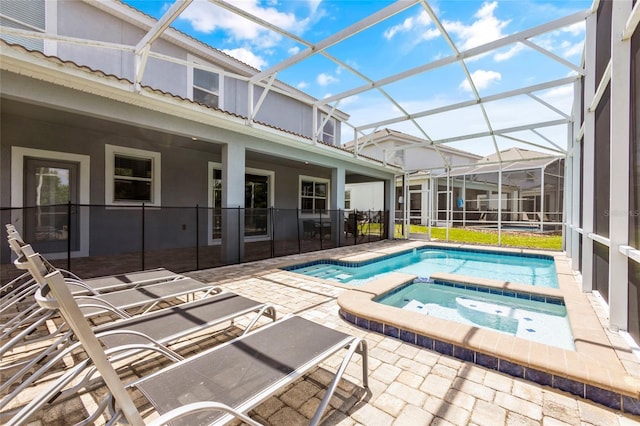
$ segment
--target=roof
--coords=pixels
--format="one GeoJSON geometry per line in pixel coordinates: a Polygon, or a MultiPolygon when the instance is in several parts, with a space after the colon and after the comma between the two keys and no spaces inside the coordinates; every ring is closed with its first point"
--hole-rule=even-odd
{"type": "MultiPolygon", "coordinates": [[[[515,147],[502,151],[498,154],[492,154],[477,161],[477,163],[472,165],[459,167],[453,167],[448,174],[450,176],[458,176],[487,173],[497,173],[501,170],[502,172],[519,171],[542,168],[546,167],[554,162],[564,158],[564,156],[552,155],[540,152],[515,147]]],[[[448,173],[442,173],[436,177],[446,177],[448,173]]]]}
{"type": "MultiPolygon", "coordinates": [[[[51,75],[46,75],[46,63],[54,65],[55,71],[71,74],[72,79],[79,81],[81,73],[91,77],[98,82],[102,82],[109,87],[111,97],[124,102],[124,97],[138,92],[134,91],[135,83],[125,78],[67,60],[51,55],[46,55],[40,51],[28,49],[21,45],[8,43],[0,37],[0,70],[21,73],[18,69],[23,66],[29,68],[29,76],[38,78],[56,84],[62,84],[62,81],[51,75]],[[114,88],[120,89],[120,98],[112,93],[114,88]],[[43,74],[38,76],[38,66],[43,74]]],[[[246,126],[249,121],[248,117],[204,104],[146,85],[140,85],[140,93],[156,95],[161,98],[169,98],[182,104],[194,106],[205,112],[212,118],[216,117],[239,123],[246,129],[260,127],[270,129],[285,135],[289,135],[298,140],[304,140],[311,143],[311,138],[255,119],[252,126],[246,126]]],[[[351,154],[349,157],[353,158],[353,153],[345,148],[325,143],[317,139],[316,145],[335,152],[341,152],[351,154]]],[[[359,158],[382,165],[382,162],[374,158],[360,155],[359,158]]],[[[79,84],[71,87],[77,90],[83,90],[79,84]]],[[[181,115],[188,115],[186,109],[181,115]]],[[[63,84],[68,86],[68,81],[63,84]]],[[[146,95],[143,99],[149,99],[146,95]]]]}
{"type": "MultiPolygon", "coordinates": [[[[435,146],[431,144],[425,139],[396,130],[388,128],[384,128],[376,131],[371,135],[358,138],[358,145],[369,143],[377,144],[402,142],[405,148],[418,148],[434,150],[437,149],[443,152],[455,154],[468,157],[471,159],[480,159],[482,156],[464,150],[442,145],[435,146]]],[[[355,141],[352,140],[342,145],[346,148],[353,151],[355,147],[355,141]]]]}

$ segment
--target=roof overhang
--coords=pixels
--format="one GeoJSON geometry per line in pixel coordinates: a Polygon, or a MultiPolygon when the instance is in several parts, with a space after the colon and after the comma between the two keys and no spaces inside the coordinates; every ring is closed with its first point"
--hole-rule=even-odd
{"type": "MultiPolygon", "coordinates": [[[[402,173],[399,168],[360,156],[356,158],[352,152],[336,147],[314,142],[307,138],[249,120],[245,117],[210,108],[176,96],[147,87],[137,90],[133,82],[84,67],[36,52],[29,51],[20,46],[10,45],[0,41],[3,45],[0,61],[0,70],[65,88],[112,100],[148,110],[222,129],[242,135],[264,140],[313,153],[328,158],[338,159],[350,164],[367,167],[382,172],[394,174],[402,173]]],[[[22,97],[19,90],[3,83],[0,94],[18,99],[22,97]]],[[[48,106],[56,107],[55,100],[50,100],[48,106]]]]}

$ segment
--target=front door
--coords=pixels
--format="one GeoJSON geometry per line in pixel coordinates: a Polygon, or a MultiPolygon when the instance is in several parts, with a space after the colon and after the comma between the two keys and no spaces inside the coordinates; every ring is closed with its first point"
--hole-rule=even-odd
{"type": "Polygon", "coordinates": [[[79,234],[77,207],[78,199],[78,163],[34,158],[25,158],[24,197],[25,224],[24,235],[25,241],[33,246],[34,250],[45,253],[73,251],[78,250],[79,234]]]}

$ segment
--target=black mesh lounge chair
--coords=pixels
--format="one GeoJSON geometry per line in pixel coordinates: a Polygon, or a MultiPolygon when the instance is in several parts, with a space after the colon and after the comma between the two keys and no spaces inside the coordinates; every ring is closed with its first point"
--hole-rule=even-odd
{"type": "MultiPolygon", "coordinates": [[[[224,424],[235,418],[252,425],[258,424],[245,413],[325,360],[343,349],[347,351],[310,424],[318,424],[353,354],[357,352],[362,355],[363,385],[368,389],[366,341],[359,339],[296,316],[292,316],[260,328],[253,332],[174,364],[148,376],[124,386],[108,358],[109,349],[105,352],[83,315],[58,270],[45,275],[47,286],[41,290],[41,300],[50,300],[56,305],[102,377],[110,392],[111,406],[118,407],[111,420],[125,419],[132,425],[145,424],[127,390],[134,388],[140,390],[160,415],[152,424],[192,425],[197,424],[224,424]]],[[[18,425],[27,421],[32,412],[29,404],[9,421],[7,425],[18,425]]]]}

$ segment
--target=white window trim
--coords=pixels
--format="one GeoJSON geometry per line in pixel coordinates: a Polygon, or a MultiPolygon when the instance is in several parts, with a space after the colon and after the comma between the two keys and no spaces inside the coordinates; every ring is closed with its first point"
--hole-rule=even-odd
{"type": "MultiPolygon", "coordinates": [[[[224,76],[223,72],[213,65],[193,55],[187,54],[187,61],[190,63],[196,63],[203,66],[201,69],[208,72],[217,73],[219,77],[218,98],[218,104],[217,108],[224,109],[224,76]]],[[[194,84],[194,80],[193,76],[194,72],[194,67],[190,65],[187,68],[187,97],[192,100],[194,99],[193,92],[194,84]]]]}
{"type": "Polygon", "coordinates": [[[331,198],[331,190],[330,179],[321,178],[303,175],[299,175],[299,181],[297,197],[298,201],[298,209],[300,212],[300,217],[306,217],[304,218],[315,217],[319,217],[319,213],[306,213],[302,212],[301,201],[302,196],[301,192],[302,182],[305,181],[311,181],[315,183],[325,183],[327,186],[327,193],[326,197],[327,205],[326,209],[327,211],[331,210],[331,206],[330,202],[331,198]]]}
{"type": "MultiPolygon", "coordinates": [[[[24,206],[24,171],[25,157],[30,157],[79,163],[79,176],[78,199],[79,204],[90,204],[90,156],[86,155],[13,146],[11,150],[11,206],[19,208],[24,206]]],[[[79,250],[71,252],[71,257],[84,257],[89,255],[89,209],[80,209],[79,223],[80,231],[79,250]]],[[[17,210],[11,213],[11,221],[19,232],[24,235],[22,211],[17,210]]],[[[67,252],[61,253],[47,253],[47,258],[56,259],[67,257],[67,252]]]]}
{"type": "Polygon", "coordinates": [[[161,154],[157,152],[138,149],[120,146],[105,144],[105,205],[112,206],[141,206],[143,202],[128,201],[114,201],[114,189],[113,185],[115,177],[115,154],[121,154],[127,156],[143,158],[152,160],[152,189],[151,194],[152,198],[151,202],[144,202],[146,206],[157,207],[161,207],[161,154]]]}
{"type": "MultiPolygon", "coordinates": [[[[246,167],[245,170],[245,174],[252,174],[264,176],[267,176],[269,181],[269,208],[274,207],[275,193],[275,171],[270,170],[246,167]]],[[[208,188],[208,205],[209,209],[213,209],[213,198],[212,194],[213,190],[212,183],[212,175],[214,170],[222,170],[222,163],[214,162],[208,162],[207,186],[208,188]]],[[[207,215],[207,235],[209,245],[220,244],[221,239],[213,239],[212,236],[213,224],[210,215],[207,215]]],[[[266,236],[257,236],[245,237],[245,241],[253,241],[268,240],[271,235],[271,230],[270,227],[266,236]]]]}

